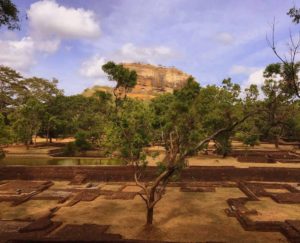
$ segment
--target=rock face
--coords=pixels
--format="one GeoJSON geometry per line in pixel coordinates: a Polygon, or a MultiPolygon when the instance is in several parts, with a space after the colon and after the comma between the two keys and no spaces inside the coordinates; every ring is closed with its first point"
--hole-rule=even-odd
{"type": "Polygon", "coordinates": [[[159,94],[169,92],[173,92],[174,89],[179,89],[183,87],[187,79],[190,75],[187,74],[173,67],[169,68],[160,66],[155,66],[148,64],[133,63],[131,64],[124,63],[123,66],[131,70],[136,70],[138,77],[137,81],[137,85],[132,89],[129,95],[130,96],[144,99],[148,97],[150,98],[159,94]]]}
{"type": "MultiPolygon", "coordinates": [[[[148,64],[134,63],[123,63],[123,66],[131,70],[135,70],[138,76],[136,85],[128,94],[129,97],[143,99],[150,99],[160,94],[168,92],[170,93],[174,90],[182,88],[186,82],[186,81],[190,75],[187,74],[173,67],[167,68],[169,67],[156,66],[148,64]]],[[[99,91],[103,88],[98,86],[93,88],[99,91]]]]}

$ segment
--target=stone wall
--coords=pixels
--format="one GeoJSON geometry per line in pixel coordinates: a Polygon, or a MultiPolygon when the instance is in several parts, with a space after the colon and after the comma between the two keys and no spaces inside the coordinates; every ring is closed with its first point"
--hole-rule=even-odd
{"type": "MultiPolygon", "coordinates": [[[[0,180],[12,179],[43,180],[72,180],[76,174],[85,174],[88,180],[107,181],[133,181],[134,168],[130,166],[28,166],[0,166],[0,180]]],[[[195,167],[191,167],[183,170],[179,181],[237,181],[241,180],[262,181],[295,182],[299,182],[300,174],[300,169],[292,168],[281,168],[261,167],[239,168],[228,166],[199,166],[195,167]]],[[[144,176],[144,180],[148,181],[154,179],[157,174],[157,167],[148,167],[144,176]]]]}

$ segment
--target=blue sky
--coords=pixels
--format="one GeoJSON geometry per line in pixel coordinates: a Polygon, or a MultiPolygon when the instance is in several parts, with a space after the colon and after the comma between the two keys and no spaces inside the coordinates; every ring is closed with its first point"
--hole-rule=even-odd
{"type": "Polygon", "coordinates": [[[262,84],[262,71],[267,64],[277,61],[266,41],[266,34],[271,32],[270,26],[274,18],[276,23],[276,38],[280,50],[284,53],[290,30],[294,33],[298,33],[300,25],[294,25],[286,13],[292,5],[300,6],[300,1],[278,0],[212,0],[208,1],[196,0],[51,0],[34,1],[12,0],[20,10],[21,22],[21,31],[10,32],[3,28],[0,33],[0,64],[11,66],[27,76],[37,76],[47,78],[56,78],[60,81],[59,86],[64,89],[66,94],[80,93],[86,88],[96,84],[101,85],[111,84],[101,70],[101,65],[110,60],[118,62],[142,62],[167,66],[173,66],[194,76],[202,85],[209,84],[220,84],[223,78],[232,77],[233,81],[239,83],[244,87],[251,83],[262,84]]]}

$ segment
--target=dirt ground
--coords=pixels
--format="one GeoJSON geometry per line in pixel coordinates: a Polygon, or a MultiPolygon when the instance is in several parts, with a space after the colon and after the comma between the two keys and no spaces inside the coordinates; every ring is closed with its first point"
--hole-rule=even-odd
{"type": "Polygon", "coordinates": [[[251,216],[251,220],[252,219],[256,221],[283,221],[288,218],[290,220],[299,220],[300,218],[300,205],[298,204],[279,204],[273,201],[272,199],[263,197],[258,201],[254,202],[249,202],[245,205],[250,209],[254,209],[258,211],[258,215],[251,216]]]}
{"type": "MultiPolygon", "coordinates": [[[[187,159],[189,166],[233,166],[238,168],[261,167],[270,167],[300,168],[300,163],[283,163],[279,161],[270,165],[270,163],[257,163],[245,162],[241,163],[234,157],[228,156],[225,158],[221,158],[223,157],[210,153],[205,155],[200,153],[199,155],[193,156],[187,159]]],[[[289,145],[281,145],[277,150],[273,144],[263,143],[252,148],[247,147],[241,143],[236,141],[233,141],[232,145],[235,150],[249,150],[249,152],[254,151],[252,152],[259,151],[291,151],[298,152],[300,155],[300,150],[294,150],[294,147],[289,145]]],[[[147,151],[159,153],[154,159],[150,156],[147,157],[148,165],[155,166],[158,162],[163,160],[164,156],[164,149],[159,146],[154,146],[150,148],[147,151]]],[[[210,143],[208,148],[213,149],[214,147],[212,143],[210,143]]]]}
{"type": "MultiPolygon", "coordinates": [[[[138,192],[139,188],[135,186],[133,182],[121,183],[90,182],[80,185],[71,185],[69,181],[55,181],[53,185],[41,193],[17,206],[13,206],[9,200],[3,201],[4,196],[14,195],[15,185],[20,185],[21,182],[7,181],[0,181],[0,214],[0,222],[17,222],[16,226],[21,227],[19,222],[36,220],[52,210],[54,212],[50,219],[54,222],[62,222],[60,226],[45,235],[46,239],[60,235],[60,231],[67,225],[77,225],[83,228],[90,224],[108,227],[107,233],[113,235],[120,235],[125,239],[142,239],[166,241],[193,242],[203,242],[207,241],[249,243],[259,242],[263,243],[274,242],[287,242],[286,238],[278,232],[245,231],[241,225],[235,217],[229,217],[224,211],[228,207],[227,198],[239,198],[247,196],[233,182],[226,186],[215,184],[211,182],[205,183],[204,186],[212,186],[216,189],[209,192],[183,192],[178,184],[167,188],[165,195],[155,208],[154,217],[154,227],[146,230],[144,226],[145,222],[145,203],[136,193],[134,197],[120,197],[120,195],[130,194],[138,192]],[[52,197],[66,192],[71,193],[71,197],[60,203],[52,197]],[[92,193],[95,197],[77,196],[83,193],[92,193]],[[75,198],[80,198],[74,203],[69,204],[75,198]],[[42,195],[48,195],[44,199],[42,195]]],[[[251,201],[246,203],[247,208],[257,210],[258,215],[251,215],[251,219],[257,221],[271,221],[300,220],[300,204],[278,204],[270,198],[261,197],[259,201],[251,201]]],[[[271,189],[275,193],[281,193],[286,191],[271,189]]],[[[23,181],[24,189],[28,182],[23,181]]],[[[289,184],[296,188],[297,184],[289,184]]],[[[13,231],[12,225],[9,230],[13,231]]]]}
{"type": "Polygon", "coordinates": [[[166,195],[157,206],[155,210],[154,223],[155,227],[152,231],[148,232],[144,230],[145,216],[145,207],[144,203],[139,197],[135,197],[133,201],[119,200],[107,200],[100,197],[91,202],[82,202],[70,208],[65,207],[58,211],[54,219],[70,224],[82,224],[86,223],[103,224],[111,225],[109,232],[121,234],[124,238],[131,239],[142,239],[172,241],[190,241],[194,242],[201,241],[249,242],[286,242],[285,238],[279,233],[253,232],[244,231],[236,219],[227,217],[223,210],[227,207],[226,202],[227,197],[238,197],[243,196],[242,192],[235,188],[217,188],[216,193],[195,193],[191,192],[187,193],[180,192],[178,188],[168,188],[166,195]],[[73,216],[76,211],[76,217],[73,216]]]}
{"type": "Polygon", "coordinates": [[[188,162],[189,166],[233,166],[239,168],[260,167],[273,167],[278,168],[276,167],[283,168],[300,168],[300,163],[286,163],[278,162],[270,164],[271,163],[260,163],[242,162],[244,163],[239,162],[236,158],[229,156],[225,158],[215,155],[198,155],[200,156],[195,156],[188,159],[188,162]]]}

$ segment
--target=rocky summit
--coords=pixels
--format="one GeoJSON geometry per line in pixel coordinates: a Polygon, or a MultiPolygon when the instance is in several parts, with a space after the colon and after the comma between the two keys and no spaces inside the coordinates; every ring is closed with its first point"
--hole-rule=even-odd
{"type": "MultiPolygon", "coordinates": [[[[170,67],[156,66],[148,64],[136,63],[123,63],[123,66],[131,70],[136,70],[138,77],[136,86],[128,93],[129,97],[141,99],[150,99],[160,94],[168,92],[170,93],[174,90],[182,88],[190,75],[179,70],[174,67],[170,67]]],[[[107,91],[112,91],[112,88],[100,86],[95,86],[91,88],[84,91],[83,95],[89,96],[93,94],[96,90],[107,91]]]]}

